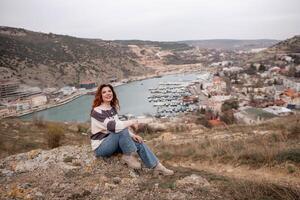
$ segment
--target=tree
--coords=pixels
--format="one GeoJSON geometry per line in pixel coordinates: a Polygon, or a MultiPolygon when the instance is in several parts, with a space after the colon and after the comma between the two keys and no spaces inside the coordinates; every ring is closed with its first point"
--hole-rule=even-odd
{"type": "Polygon", "coordinates": [[[229,99],[231,100],[227,100],[222,104],[221,109],[221,110],[223,113],[229,110],[236,109],[238,109],[239,105],[238,106],[238,101],[233,99],[229,99]]]}
{"type": "Polygon", "coordinates": [[[289,77],[295,77],[297,72],[295,66],[290,66],[287,74],[289,77]]]}
{"type": "Polygon", "coordinates": [[[259,67],[259,71],[263,72],[266,71],[266,68],[264,64],[261,64],[259,67]]]}
{"type": "Polygon", "coordinates": [[[251,64],[249,68],[247,70],[247,74],[252,75],[254,75],[256,72],[256,66],[255,68],[254,64],[251,64]]]}
{"type": "Polygon", "coordinates": [[[231,79],[227,77],[225,77],[224,80],[226,84],[226,93],[229,94],[232,92],[232,88],[231,79]]]}
{"type": "Polygon", "coordinates": [[[223,112],[222,117],[221,115],[220,119],[227,124],[233,124],[235,121],[234,115],[232,110],[228,110],[225,112],[223,112]]]}

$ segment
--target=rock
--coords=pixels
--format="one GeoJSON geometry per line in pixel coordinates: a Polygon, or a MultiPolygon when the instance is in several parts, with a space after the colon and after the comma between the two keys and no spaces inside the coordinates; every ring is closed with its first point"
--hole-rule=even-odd
{"type": "Polygon", "coordinates": [[[0,176],[13,176],[14,172],[10,170],[4,169],[0,169],[0,176]]]}
{"type": "Polygon", "coordinates": [[[80,131],[79,130],[78,125],[75,124],[70,126],[69,125],[68,130],[76,132],[80,131]]]}
{"type": "Polygon", "coordinates": [[[115,184],[105,183],[104,187],[107,189],[112,189],[117,187],[115,184]]]}
{"type": "Polygon", "coordinates": [[[136,178],[140,176],[137,174],[137,173],[132,170],[130,170],[129,174],[132,178],[136,178]]]}
{"type": "Polygon", "coordinates": [[[40,192],[39,191],[35,193],[35,196],[39,197],[43,197],[44,195],[40,192]]]}
{"type": "Polygon", "coordinates": [[[27,189],[33,186],[29,183],[25,183],[21,185],[20,188],[27,189]]]}
{"type": "Polygon", "coordinates": [[[210,186],[210,183],[204,178],[200,176],[193,174],[191,175],[186,177],[182,179],[176,181],[176,185],[180,186],[180,185],[184,186],[185,185],[196,185],[204,187],[210,186]]]}
{"type": "Polygon", "coordinates": [[[170,193],[167,195],[167,199],[170,200],[176,199],[177,200],[185,200],[186,199],[186,195],[185,194],[178,191],[174,193],[170,193]]]}
{"type": "Polygon", "coordinates": [[[28,159],[33,159],[37,157],[41,152],[43,150],[39,149],[34,149],[36,150],[32,150],[27,153],[28,157],[28,159]]]}
{"type": "Polygon", "coordinates": [[[100,184],[98,184],[92,189],[95,191],[100,191],[101,187],[100,184]]]}
{"type": "Polygon", "coordinates": [[[121,178],[119,177],[114,177],[113,180],[114,185],[115,184],[119,184],[121,182],[121,178]]]}

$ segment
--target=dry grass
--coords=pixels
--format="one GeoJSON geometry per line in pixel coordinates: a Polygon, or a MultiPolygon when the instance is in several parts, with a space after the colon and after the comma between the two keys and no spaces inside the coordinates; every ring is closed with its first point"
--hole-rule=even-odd
{"type": "Polygon", "coordinates": [[[59,147],[61,144],[61,142],[65,135],[65,131],[63,127],[58,125],[54,125],[52,124],[47,126],[48,129],[46,133],[45,138],[47,142],[48,147],[52,149],[53,148],[59,147]]]}
{"type": "Polygon", "coordinates": [[[275,184],[264,182],[254,182],[238,180],[229,180],[227,183],[223,182],[224,183],[220,186],[222,191],[226,191],[225,192],[230,194],[230,195],[233,199],[246,200],[295,200],[300,198],[300,191],[292,187],[282,186],[277,185],[275,184]]]}
{"type": "MultiPolygon", "coordinates": [[[[64,128],[65,137],[60,140],[61,145],[66,145],[89,144],[90,142],[89,137],[81,134],[76,131],[69,130],[68,127],[72,125],[62,123],[52,122],[48,122],[43,120],[43,125],[38,124],[33,121],[22,121],[18,119],[2,119],[0,122],[0,138],[1,136],[0,145],[0,158],[2,158],[14,154],[18,153],[27,152],[31,150],[40,148],[43,149],[47,149],[49,148],[47,140],[48,129],[49,125],[52,126],[60,126],[64,128]]],[[[86,127],[86,124],[82,124],[82,127],[86,127]]]]}
{"type": "Polygon", "coordinates": [[[159,150],[163,156],[168,158],[173,157],[177,158],[179,157],[196,159],[201,160],[207,160],[211,161],[224,163],[245,164],[258,167],[265,165],[270,165],[279,164],[288,161],[294,162],[300,165],[300,145],[295,144],[293,145],[287,143],[281,140],[281,136],[273,135],[269,137],[255,137],[247,139],[242,139],[234,141],[213,140],[207,139],[202,141],[178,145],[171,145],[167,144],[159,146],[159,150]]]}
{"type": "Polygon", "coordinates": [[[177,144],[163,144],[158,145],[158,151],[163,158],[167,159],[180,157],[224,163],[241,164],[245,164],[254,167],[259,167],[267,165],[270,166],[287,162],[291,162],[296,164],[300,164],[300,124],[297,117],[294,116],[288,119],[288,124],[284,120],[280,123],[277,121],[270,123],[261,125],[257,127],[253,126],[235,125],[229,127],[226,133],[233,136],[234,139],[227,139],[208,137],[211,135],[216,135],[216,133],[224,132],[224,129],[217,128],[207,131],[207,138],[200,140],[195,140],[189,143],[177,145],[177,144]],[[234,133],[237,132],[243,136],[234,138],[234,133]],[[262,132],[262,134],[254,133],[256,132],[262,132]],[[281,129],[273,127],[281,127],[281,129]]]}

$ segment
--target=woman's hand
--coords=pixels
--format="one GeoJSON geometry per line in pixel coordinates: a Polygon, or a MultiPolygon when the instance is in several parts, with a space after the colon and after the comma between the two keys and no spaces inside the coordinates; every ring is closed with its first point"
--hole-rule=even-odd
{"type": "Polygon", "coordinates": [[[138,120],[133,120],[132,123],[132,124],[131,126],[136,133],[138,130],[138,120]]]}
{"type": "Polygon", "coordinates": [[[134,134],[131,136],[133,140],[139,143],[142,143],[143,142],[143,138],[141,136],[134,134]]]}

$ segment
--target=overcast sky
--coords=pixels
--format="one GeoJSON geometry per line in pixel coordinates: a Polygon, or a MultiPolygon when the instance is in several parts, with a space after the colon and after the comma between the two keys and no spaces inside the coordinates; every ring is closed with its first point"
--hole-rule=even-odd
{"type": "Polygon", "coordinates": [[[18,27],[41,32],[72,35],[73,36],[89,38],[99,38],[108,40],[115,39],[135,39],[165,41],[187,40],[198,39],[285,39],[300,34],[300,0],[0,0],[0,25],[5,26],[18,27]]]}

